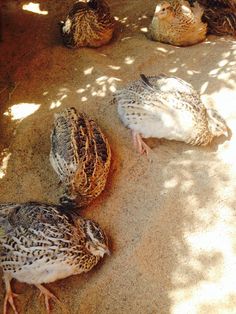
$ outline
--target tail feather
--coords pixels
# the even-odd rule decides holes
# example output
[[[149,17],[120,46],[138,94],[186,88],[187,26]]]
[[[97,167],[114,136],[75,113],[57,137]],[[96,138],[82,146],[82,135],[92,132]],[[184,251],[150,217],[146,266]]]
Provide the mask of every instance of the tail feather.
[[[202,18],[204,12],[204,8],[197,2],[196,1],[193,5],[192,10],[194,15],[200,19]]]
[[[150,82],[148,78],[143,74],[140,74],[140,77],[144,84],[150,88],[152,88],[153,90],[154,87]]]

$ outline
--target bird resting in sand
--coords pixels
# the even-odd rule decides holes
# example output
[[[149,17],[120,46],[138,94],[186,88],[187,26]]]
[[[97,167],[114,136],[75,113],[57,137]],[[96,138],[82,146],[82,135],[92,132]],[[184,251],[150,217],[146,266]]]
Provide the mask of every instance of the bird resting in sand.
[[[149,148],[142,139],[150,137],[163,138],[170,140],[182,141],[192,145],[206,145],[210,143],[214,137],[222,135],[228,136],[228,128],[223,118],[213,109],[207,109],[202,102],[198,93],[191,84],[177,77],[162,74],[157,76],[146,76],[141,73],[140,79],[129,84],[122,89],[116,91],[115,96],[118,106],[118,113],[120,118],[124,125],[132,130],[133,140],[135,146],[140,153],[148,153]]]
[[[61,32],[63,41],[65,45],[70,48],[87,47],[98,47],[107,44],[112,38],[115,27],[115,20],[110,11],[108,4],[103,0],[90,0],[85,3],[80,1],[75,2],[64,22],[61,22]]]
[[[49,313],[49,299],[60,302],[52,293],[45,288],[42,284],[49,283],[73,275],[79,274],[91,270],[106,253],[109,253],[106,236],[98,224],[91,220],[85,219],[75,214],[67,213],[62,207],[58,206],[32,202],[20,204],[0,204],[0,219],[1,223],[0,246],[0,266],[3,270],[3,279],[5,283],[6,291],[3,313],[7,314],[7,306],[9,302],[15,314],[18,314],[14,301],[16,294],[12,292],[11,285],[11,280],[14,278],[21,282],[35,285],[40,291],[40,295],[44,296],[47,310]]]
[[[58,175],[65,188],[65,192],[61,199],[61,202],[70,206],[76,205],[80,207],[87,205],[99,195],[104,190],[110,168],[111,152],[109,144],[107,139],[95,121],[83,113],[77,113],[75,108],[71,107],[59,113],[55,113],[55,119],[51,137],[51,144],[50,161],[52,166]]]
[[[155,11],[152,21],[149,27],[148,37],[153,40],[178,46],[189,46],[201,42],[206,39],[207,24],[203,23],[201,19],[202,18],[203,10],[197,2],[191,7],[187,1],[183,0],[160,0],[157,5]]]
[[[219,35],[217,36],[226,35],[236,36],[236,0],[198,0],[197,3],[199,3],[204,9],[203,17],[202,18],[203,22],[207,23],[207,32],[210,34]],[[191,4],[194,2],[189,0]]]

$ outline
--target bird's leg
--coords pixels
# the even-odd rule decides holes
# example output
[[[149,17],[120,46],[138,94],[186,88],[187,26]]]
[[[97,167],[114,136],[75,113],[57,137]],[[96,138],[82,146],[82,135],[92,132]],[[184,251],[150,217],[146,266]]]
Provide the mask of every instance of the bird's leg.
[[[138,147],[137,138],[137,133],[134,131],[132,131],[132,137],[134,146],[137,150]]]
[[[50,309],[49,302],[50,299],[54,300],[55,302],[59,302],[61,304],[60,300],[50,292],[50,291],[40,284],[36,285],[35,285],[40,291],[40,296],[42,296],[43,294],[45,301],[45,305],[48,313],[50,313]]]
[[[141,136],[140,134],[135,132],[136,131],[132,131],[133,142],[135,147],[138,151],[140,154],[144,154],[144,153],[148,155],[148,154],[150,151],[150,149],[148,145],[143,141]]]
[[[12,278],[8,275],[4,274],[3,278],[5,285],[6,289],[6,293],[4,301],[4,305],[3,314],[6,314],[7,312],[7,305],[8,301],[13,310],[15,314],[19,314],[18,313],[15,306],[14,301],[14,297],[17,297],[18,295],[12,292],[10,283]]]

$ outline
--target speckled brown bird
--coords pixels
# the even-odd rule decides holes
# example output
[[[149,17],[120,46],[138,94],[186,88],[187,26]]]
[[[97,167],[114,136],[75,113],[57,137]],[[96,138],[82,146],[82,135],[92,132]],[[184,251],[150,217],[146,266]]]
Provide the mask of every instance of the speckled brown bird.
[[[192,8],[187,1],[181,0],[160,0],[157,5],[155,11],[152,21],[149,27],[148,37],[153,40],[174,45],[179,46],[187,46],[192,45],[198,43],[202,41],[206,38],[207,24],[203,23],[201,19],[202,18],[203,10],[196,2]]]
[[[107,44],[112,38],[115,27],[115,18],[111,15],[109,7],[104,0],[88,0],[87,3],[79,1],[74,4],[67,17],[65,22],[61,22],[61,30],[63,41],[66,46],[70,48],[83,47],[98,47]]]
[[[61,202],[70,206],[77,204],[78,207],[87,205],[99,195],[104,190],[109,171],[111,158],[111,150],[107,139],[95,121],[83,113],[77,113],[75,108],[68,108],[61,112],[55,115],[54,125],[51,137],[51,145],[50,160],[53,167],[65,187],[65,195],[61,198]]]
[[[141,73],[140,79],[117,91],[115,95],[118,105],[118,113],[123,124],[132,130],[134,144],[140,153],[148,153],[149,148],[142,139],[150,137],[163,138],[171,140],[183,141],[192,145],[207,145],[212,141],[213,137],[223,135],[228,136],[228,128],[223,118],[213,109],[207,109],[202,102],[198,93],[191,84],[179,78],[162,74],[157,76],[151,76],[147,77]]]
[[[211,7],[226,8],[230,8],[235,9],[236,7],[236,1],[234,0],[190,0],[190,2],[194,3],[194,1],[196,1],[202,5],[204,7]]]
[[[208,24],[208,33],[216,35],[227,35],[236,36],[236,0],[198,0],[197,2],[204,7],[204,12],[202,20]]]
[[[10,283],[13,278],[25,283],[35,285],[44,297],[47,310],[49,313],[49,299],[59,302],[61,302],[41,284],[53,282],[59,279],[89,271],[93,268],[104,255],[109,252],[108,248],[107,237],[98,224],[91,220],[85,219],[73,213],[68,213],[63,207],[52,205],[33,202],[19,204],[0,204],[0,266],[3,270],[3,279],[5,283],[6,291],[3,314],[7,314],[7,304],[9,303],[15,314],[18,313],[14,301],[15,294],[12,292]]]

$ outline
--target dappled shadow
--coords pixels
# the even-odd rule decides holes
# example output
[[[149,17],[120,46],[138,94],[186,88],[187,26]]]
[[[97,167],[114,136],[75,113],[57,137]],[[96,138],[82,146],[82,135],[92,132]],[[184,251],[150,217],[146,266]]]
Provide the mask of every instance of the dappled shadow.
[[[58,180],[49,163],[50,135],[54,113],[68,106],[75,106],[78,111],[84,111],[95,119],[108,137],[112,150],[113,160],[111,172],[106,190],[83,214],[99,222],[112,240],[112,256],[107,258],[88,274],[73,277],[50,284],[49,288],[67,305],[71,313],[196,313],[223,311],[235,307],[236,290],[230,273],[235,271],[235,216],[234,211],[236,172],[235,163],[235,126],[236,112],[234,102],[236,90],[235,77],[235,41],[231,38],[209,37],[207,41],[193,47],[181,48],[150,41],[146,37],[145,29],[150,23],[155,4],[151,1],[141,3],[110,0],[111,9],[120,24],[120,32],[111,44],[97,49],[70,50],[61,46],[57,21],[63,18],[72,2],[38,1],[40,10],[49,14],[38,14],[21,10],[26,1],[15,3],[8,1],[5,8],[3,39],[0,50],[5,52],[6,63],[1,67],[2,77],[0,96],[0,198],[1,202],[12,201],[22,202],[28,200],[57,202],[61,192],[58,186]],[[226,142],[223,137],[215,140],[209,147],[194,147],[181,143],[162,140],[148,140],[153,149],[151,161],[135,152],[132,146],[130,132],[119,121],[115,104],[112,100],[115,90],[138,78],[140,73],[155,75],[163,72],[175,75],[190,82],[201,93],[212,97],[214,106],[226,120],[232,132],[231,136]],[[43,304],[38,301],[36,290],[21,283],[13,283],[14,290],[23,294],[17,304],[24,313],[43,313]],[[54,313],[58,311],[57,305],[53,305]]]

